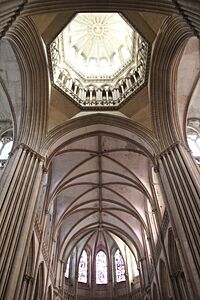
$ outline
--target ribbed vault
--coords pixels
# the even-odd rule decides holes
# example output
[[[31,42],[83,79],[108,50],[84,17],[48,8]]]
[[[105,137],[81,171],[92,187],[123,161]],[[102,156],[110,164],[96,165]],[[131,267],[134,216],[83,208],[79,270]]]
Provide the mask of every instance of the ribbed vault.
[[[55,228],[54,235],[56,239],[59,235],[60,251],[60,257],[65,260],[76,245],[78,249],[82,249],[89,243],[94,248],[99,245],[98,241],[100,237],[104,242],[104,246],[115,244],[113,236],[117,237],[125,243],[131,249],[132,253],[140,258],[144,256],[144,236],[148,235],[146,214],[148,202],[153,206],[153,201],[149,173],[153,163],[147,150],[140,144],[124,137],[113,132],[108,133],[104,130],[97,130],[93,132],[79,136],[70,142],[59,147],[51,161],[50,167],[51,179],[49,191],[49,197],[54,208],[55,214]]]

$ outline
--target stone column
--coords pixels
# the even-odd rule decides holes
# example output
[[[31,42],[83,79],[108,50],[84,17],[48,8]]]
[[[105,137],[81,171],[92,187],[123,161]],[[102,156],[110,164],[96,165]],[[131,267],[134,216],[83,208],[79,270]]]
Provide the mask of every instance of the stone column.
[[[37,200],[43,173],[43,158],[37,153],[22,143],[14,152],[5,170],[6,179],[0,193],[1,204],[0,229],[1,234],[0,237],[0,299],[9,300],[20,299],[19,291],[23,277],[27,255],[32,235]]]
[[[200,198],[200,179],[199,172],[191,156],[185,147],[178,143],[173,145],[163,152],[159,157],[159,174],[166,194],[167,206],[177,237],[180,242],[181,252],[184,263],[185,272],[190,287],[191,299],[199,299],[200,291],[200,251],[199,253],[200,245]]]

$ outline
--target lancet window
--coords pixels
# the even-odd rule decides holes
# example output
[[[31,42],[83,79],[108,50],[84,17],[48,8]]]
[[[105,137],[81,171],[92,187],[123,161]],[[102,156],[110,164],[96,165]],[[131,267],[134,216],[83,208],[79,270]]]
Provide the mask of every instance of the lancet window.
[[[68,278],[69,278],[69,274],[70,264],[70,256],[67,261],[65,272],[65,277]]]
[[[83,283],[87,283],[87,278],[88,268],[88,264],[87,253],[84,249],[81,255],[79,263],[78,276],[78,281]]]
[[[187,138],[188,144],[192,153],[193,156],[198,164],[200,164],[200,120],[198,119],[190,119],[188,123],[187,132]]]
[[[115,262],[115,270],[116,278],[116,282],[121,282],[126,280],[125,273],[125,266],[123,258],[118,248],[115,253],[115,258],[114,256]]]
[[[3,168],[9,156],[9,154],[11,151],[13,144],[13,140],[11,136],[5,136],[0,139],[0,168]]]
[[[101,250],[97,253],[96,258],[96,284],[107,284],[108,279],[107,268],[107,258],[105,253]]]

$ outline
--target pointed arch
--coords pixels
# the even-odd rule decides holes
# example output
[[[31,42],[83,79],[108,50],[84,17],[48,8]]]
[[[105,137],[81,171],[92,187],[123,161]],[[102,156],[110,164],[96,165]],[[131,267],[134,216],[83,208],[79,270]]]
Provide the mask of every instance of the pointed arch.
[[[47,300],[52,300],[53,299],[52,296],[52,289],[51,285],[49,285],[47,293]]]
[[[70,255],[67,260],[65,271],[65,274],[64,274],[66,278],[69,278],[70,274],[70,260],[71,262]]]
[[[39,266],[37,275],[35,289],[34,294],[34,298],[32,299],[43,299],[44,295],[44,287],[45,283],[44,280],[45,282],[44,273],[44,263],[42,262]]]
[[[88,275],[88,256],[86,250],[84,249],[82,253],[79,261],[78,274],[78,282],[87,283]]]
[[[174,286],[176,297],[178,299],[182,300],[186,300],[190,298],[189,295],[188,291],[187,282],[185,278],[185,275],[183,271],[180,259],[178,250],[174,236],[172,229],[170,228],[168,232],[168,248],[170,266],[172,275],[172,279]]]
[[[160,145],[161,151],[175,142],[183,139],[181,133],[177,110],[178,104],[175,92],[169,93],[169,91],[175,91],[176,87],[177,78],[176,77],[179,64],[184,48],[188,40],[193,34],[192,30],[188,30],[188,24],[179,16],[171,16],[164,21],[156,38],[152,55],[152,61],[150,73],[150,98],[153,116],[154,128],[156,132],[156,136],[160,139]]]
[[[42,141],[46,134],[47,128],[47,111],[49,91],[48,71],[43,42],[33,21],[30,17],[19,17],[12,27],[6,37],[16,54],[21,72],[21,81],[24,88],[24,92],[22,96],[22,116],[19,133],[19,140],[39,152]],[[41,82],[44,84],[37,84]]]
[[[153,290],[152,295],[153,293],[153,298],[151,299],[155,300],[159,300],[158,292],[157,287],[157,286],[154,282],[153,284]]]
[[[115,266],[115,270],[116,282],[119,282],[126,281],[125,270],[125,265],[124,260],[121,254],[119,249],[118,248],[115,252],[114,256]]]
[[[107,261],[107,257],[106,253],[102,250],[99,250],[96,255],[96,284],[107,284],[108,282],[108,276]]]
[[[164,300],[170,300],[171,298],[171,293],[170,289],[169,276],[166,267],[165,263],[161,258],[159,266],[160,282],[162,298]]]
[[[22,284],[20,290],[20,294],[21,300],[29,299],[31,294],[33,281],[32,282],[33,275],[34,277],[35,261],[35,238],[34,233],[33,233],[29,249],[28,257],[27,257],[25,270],[23,279]]]

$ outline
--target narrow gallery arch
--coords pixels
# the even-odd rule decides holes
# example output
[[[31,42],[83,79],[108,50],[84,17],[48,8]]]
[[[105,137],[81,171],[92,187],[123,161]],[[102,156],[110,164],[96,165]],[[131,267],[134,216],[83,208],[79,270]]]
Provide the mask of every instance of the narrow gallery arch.
[[[170,265],[172,280],[174,287],[176,298],[177,299],[183,300],[187,300],[188,298],[188,288],[186,280],[181,263],[179,254],[178,250],[174,236],[172,229],[169,229],[168,234],[168,245],[169,249],[168,252]]]
[[[152,295],[153,295],[152,299],[155,300],[159,300],[159,298],[157,286],[154,282],[153,284],[153,290]]]
[[[35,286],[34,291],[34,298],[32,299],[43,299],[44,295],[45,287],[44,268],[44,263],[42,263],[44,262],[40,263],[37,274]]]
[[[170,285],[169,276],[165,263],[161,258],[159,265],[160,284],[162,297],[163,300],[169,300],[173,299],[172,297]]]

